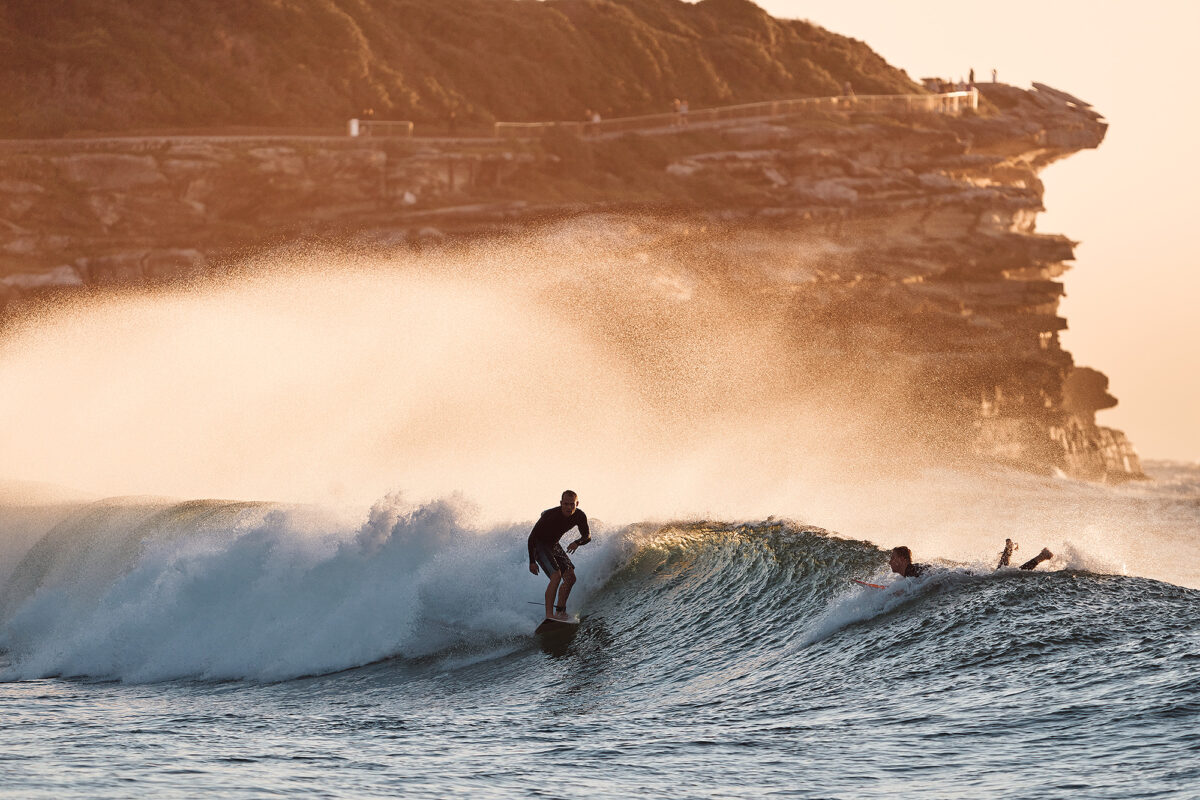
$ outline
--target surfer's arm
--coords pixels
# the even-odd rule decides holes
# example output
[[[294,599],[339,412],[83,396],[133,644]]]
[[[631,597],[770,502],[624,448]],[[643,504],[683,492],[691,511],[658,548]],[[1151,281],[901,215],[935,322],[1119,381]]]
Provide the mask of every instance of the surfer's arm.
[[[1006,539],[1005,547],[1001,554],[997,569],[1009,566],[1012,553],[1018,548],[1018,545],[1010,539]]]
[[[585,516],[578,525],[580,534],[580,538],[569,544],[567,548],[567,553],[572,553],[580,546],[589,543],[591,539],[590,534],[590,530]]]

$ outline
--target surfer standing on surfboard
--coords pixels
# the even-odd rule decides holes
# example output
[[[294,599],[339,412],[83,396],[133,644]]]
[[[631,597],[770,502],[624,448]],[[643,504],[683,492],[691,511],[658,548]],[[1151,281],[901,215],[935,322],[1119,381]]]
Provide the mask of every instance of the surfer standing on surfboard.
[[[566,602],[576,578],[573,564],[567,555],[590,541],[590,532],[586,515],[578,506],[578,496],[576,492],[568,490],[563,492],[560,505],[543,511],[528,537],[529,567],[531,574],[538,575],[539,565],[550,580],[545,595],[545,610],[547,619],[567,620]],[[558,540],[573,527],[579,527],[580,538],[569,544],[564,552]],[[556,591],[558,602],[554,604]]]

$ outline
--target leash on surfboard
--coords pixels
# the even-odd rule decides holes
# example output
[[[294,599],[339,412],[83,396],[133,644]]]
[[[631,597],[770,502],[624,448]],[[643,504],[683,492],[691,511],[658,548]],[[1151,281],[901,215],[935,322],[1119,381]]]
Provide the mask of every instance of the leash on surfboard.
[[[883,585],[872,583],[867,582],[855,579],[850,579],[855,583],[867,587],[878,589],[883,589],[888,588]]]

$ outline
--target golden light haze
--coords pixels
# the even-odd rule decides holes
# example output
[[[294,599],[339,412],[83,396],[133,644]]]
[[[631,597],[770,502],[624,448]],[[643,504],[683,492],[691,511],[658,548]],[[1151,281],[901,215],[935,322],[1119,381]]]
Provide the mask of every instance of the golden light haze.
[[[797,387],[807,367],[784,319],[739,306],[741,293],[715,292],[701,282],[638,280],[643,275],[669,275],[673,263],[661,253],[630,259],[601,245],[623,234],[602,223],[565,225],[529,238],[422,256],[365,257],[342,253],[287,253],[256,264],[253,276],[216,278],[189,288],[88,297],[80,295],[23,321],[0,344],[0,416],[22,422],[0,429],[0,506],[19,507],[47,496],[32,480],[92,493],[313,503],[354,516],[393,492],[414,503],[460,495],[478,510],[471,524],[501,524],[528,519],[572,486],[588,514],[609,532],[623,524],[658,520],[791,518],[882,544],[902,538],[918,552],[969,563],[988,563],[1008,529],[1051,549],[1074,568],[1141,575],[1200,588],[1200,548],[1186,515],[1148,512],[1138,483],[1118,489],[1008,471],[935,468],[903,431],[903,407],[889,406],[910,376],[863,374],[853,368]],[[16,530],[9,521],[0,556],[33,543],[37,528]]]
[[[1070,324],[1061,340],[1079,365],[1096,367],[1108,375],[1120,406],[1099,415],[1098,423],[1125,430],[1144,457],[1200,461],[1200,267],[1196,194],[1200,176],[1195,143],[1200,123],[1192,86],[1196,75],[1195,37],[1200,28],[1200,4],[1181,2],[1096,3],[1072,0],[969,3],[933,0],[899,4],[888,0],[760,0],[759,5],[776,17],[807,19],[832,31],[863,40],[895,66],[906,69],[911,77],[965,78],[973,66],[977,81],[989,81],[994,67],[1000,81],[1027,88],[1032,81],[1043,82],[1091,102],[1111,126],[1099,150],[1082,152],[1044,171],[1046,213],[1039,218],[1038,230],[1079,240],[1074,269],[1064,277],[1067,295],[1060,312]]]
[[[741,306],[737,295],[667,281],[649,286],[638,274],[670,274],[671,262],[628,258],[604,247],[605,238],[622,238],[602,223],[569,225],[522,240],[436,254],[368,258],[333,252],[283,253],[255,264],[253,277],[221,278],[189,288],[75,299],[21,320],[0,344],[0,416],[23,421],[0,432],[0,447],[22,471],[10,476],[108,495],[136,494],[368,504],[396,489],[421,502],[460,492],[498,519],[520,519],[568,484],[620,502],[624,519],[712,513],[727,518],[766,516],[841,476],[875,474],[897,460],[914,470],[916,447],[889,434],[904,411],[888,405],[908,376],[846,373],[798,393],[795,374],[809,375],[780,318]]]

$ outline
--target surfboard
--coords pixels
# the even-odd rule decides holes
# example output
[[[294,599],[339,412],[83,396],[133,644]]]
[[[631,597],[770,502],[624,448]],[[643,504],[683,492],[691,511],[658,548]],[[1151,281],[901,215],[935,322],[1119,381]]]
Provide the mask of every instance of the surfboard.
[[[573,617],[568,620],[562,620],[546,618],[538,626],[535,630],[535,634],[553,634],[573,632],[578,626],[581,620],[577,617]]]
[[[855,579],[850,579],[855,583],[867,587],[878,589],[885,589],[886,587],[882,585],[867,582]]]

